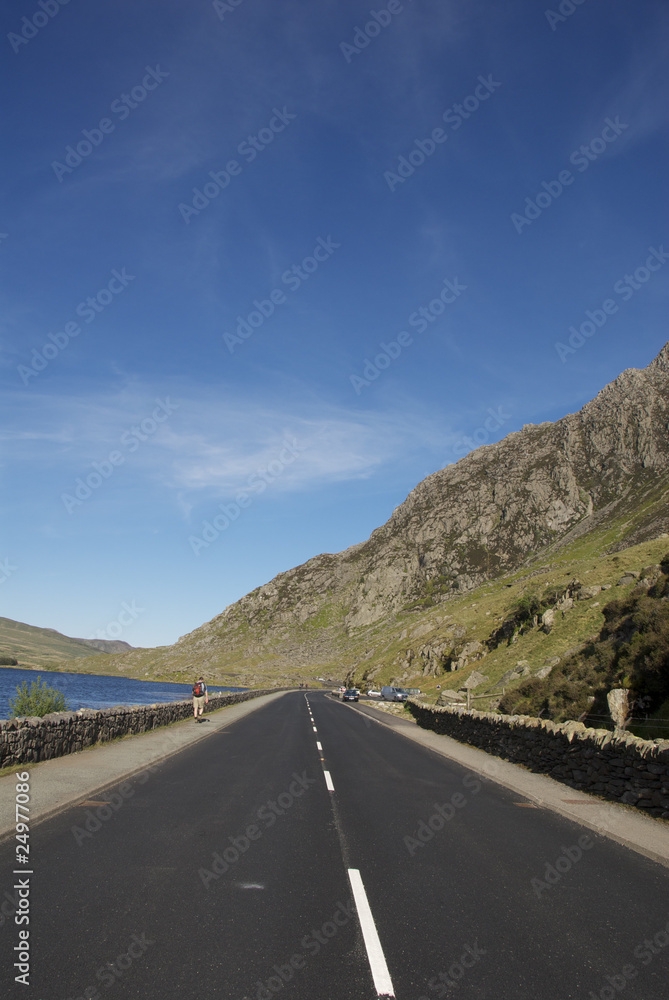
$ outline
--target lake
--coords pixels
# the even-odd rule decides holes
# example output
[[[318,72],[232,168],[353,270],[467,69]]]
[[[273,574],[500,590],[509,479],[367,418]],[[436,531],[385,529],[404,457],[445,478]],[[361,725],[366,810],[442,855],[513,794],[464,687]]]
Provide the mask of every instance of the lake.
[[[68,703],[68,709],[74,711],[80,708],[100,709],[118,706],[143,705],[184,700],[192,698],[192,685],[134,679],[114,676],[56,672],[43,670],[34,670],[0,667],[0,719],[9,719],[9,700],[15,698],[17,686],[27,680],[30,685],[40,675],[43,682],[63,693]],[[247,690],[243,688],[212,685],[209,690],[210,694],[217,691],[230,692]]]

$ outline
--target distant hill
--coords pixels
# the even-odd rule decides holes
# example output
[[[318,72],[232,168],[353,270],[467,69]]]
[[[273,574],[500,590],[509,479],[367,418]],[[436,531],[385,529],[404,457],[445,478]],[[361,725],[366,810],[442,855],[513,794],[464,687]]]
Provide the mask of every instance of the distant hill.
[[[68,637],[51,628],[42,628],[0,617],[0,655],[16,658],[20,667],[35,668],[60,665],[72,659],[115,653],[126,653],[134,648],[129,644],[118,640],[90,640]]]
[[[98,650],[104,653],[121,653],[126,652],[135,648],[125,641],[119,640],[108,640],[94,639],[90,640],[77,638],[74,641],[82,643],[89,648]]]

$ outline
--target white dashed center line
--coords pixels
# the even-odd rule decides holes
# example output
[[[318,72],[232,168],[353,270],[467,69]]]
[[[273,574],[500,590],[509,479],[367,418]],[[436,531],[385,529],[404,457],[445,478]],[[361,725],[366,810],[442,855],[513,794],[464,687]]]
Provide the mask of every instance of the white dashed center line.
[[[348,873],[353,893],[375,987],[377,991],[378,997],[395,997],[394,989],[383,952],[360,873],[358,869],[349,869]]]
[[[331,776],[329,771],[324,770],[324,774],[327,788],[330,792],[334,792],[334,787]]]

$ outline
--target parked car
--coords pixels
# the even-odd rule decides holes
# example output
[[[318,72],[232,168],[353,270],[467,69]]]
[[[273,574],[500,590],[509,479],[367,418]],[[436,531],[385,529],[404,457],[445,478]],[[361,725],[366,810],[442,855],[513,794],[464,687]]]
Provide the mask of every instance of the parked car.
[[[381,696],[387,701],[397,701],[402,702],[407,700],[408,694],[404,688],[387,686],[381,688]]]
[[[342,697],[342,701],[359,701],[359,692],[355,689],[348,689],[343,692]]]

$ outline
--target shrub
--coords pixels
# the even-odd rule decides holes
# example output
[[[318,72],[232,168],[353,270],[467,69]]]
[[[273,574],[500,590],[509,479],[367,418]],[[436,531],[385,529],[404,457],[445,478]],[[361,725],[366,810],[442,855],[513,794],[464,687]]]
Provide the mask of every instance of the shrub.
[[[542,602],[536,594],[529,594],[520,598],[512,609],[512,613],[513,617],[518,624],[523,624],[533,619],[542,609]]]
[[[0,655],[0,666],[18,666],[18,662],[15,658],[4,655]]]
[[[67,710],[67,703],[63,693],[41,681],[42,676],[38,675],[37,680],[32,682],[29,687],[27,680],[17,687],[17,695],[15,699],[9,699],[10,717],[29,716],[35,716],[42,717],[52,712],[62,712]]]

